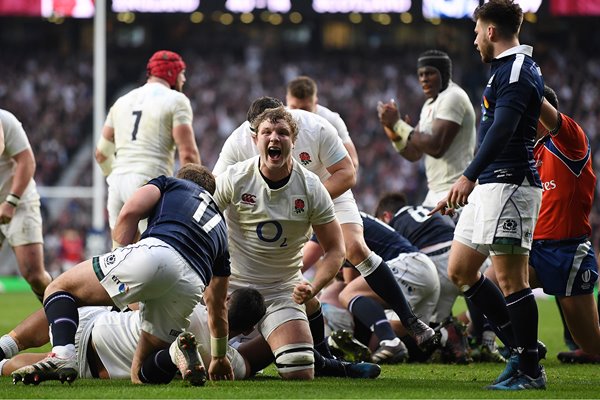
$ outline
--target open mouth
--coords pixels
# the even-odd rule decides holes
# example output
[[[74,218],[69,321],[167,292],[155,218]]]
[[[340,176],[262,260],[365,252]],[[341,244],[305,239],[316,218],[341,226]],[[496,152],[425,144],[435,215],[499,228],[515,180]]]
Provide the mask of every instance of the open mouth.
[[[268,157],[274,160],[279,160],[281,156],[282,153],[280,148],[276,147],[269,147],[268,150]]]

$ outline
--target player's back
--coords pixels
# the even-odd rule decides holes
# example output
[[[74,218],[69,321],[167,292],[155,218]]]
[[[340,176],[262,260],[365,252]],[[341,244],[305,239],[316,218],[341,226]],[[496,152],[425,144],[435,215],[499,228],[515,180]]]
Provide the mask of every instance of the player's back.
[[[111,108],[105,124],[114,128],[114,135],[116,156],[113,165],[113,174],[140,173],[150,176],[167,175],[172,175],[174,167],[175,143],[173,137],[173,127],[182,124],[192,124],[192,112],[190,103],[186,96],[159,83],[148,83],[143,86],[133,90],[118,99]]]
[[[422,251],[428,247],[439,244],[449,243],[453,240],[454,230],[454,224],[450,218],[441,215],[437,213],[430,216],[428,214],[430,210],[420,206],[405,206],[400,209],[389,223],[394,229],[416,246]]]
[[[390,226],[368,214],[360,212],[363,222],[365,241],[368,247],[382,257],[386,261],[390,260],[403,253],[410,253],[419,251],[419,249],[409,242],[409,241]]]

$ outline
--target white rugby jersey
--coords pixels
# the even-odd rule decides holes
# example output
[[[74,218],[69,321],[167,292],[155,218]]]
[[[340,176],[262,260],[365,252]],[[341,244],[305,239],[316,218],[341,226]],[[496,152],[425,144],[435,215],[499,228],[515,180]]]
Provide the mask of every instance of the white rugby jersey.
[[[31,147],[26,134],[20,121],[11,113],[0,108],[0,122],[3,128],[5,148],[0,157],[0,200],[4,200],[9,193],[13,182],[14,170],[16,163],[12,157]],[[39,203],[40,198],[37,191],[35,182],[32,177],[21,197],[20,202],[24,202]]]
[[[321,105],[317,104],[316,110],[316,114],[322,117],[332,124],[337,131],[338,135],[343,143],[348,143],[352,141],[347,127],[345,123],[339,114]]]
[[[331,176],[326,168],[342,160],[348,153],[333,126],[324,119],[313,113],[302,110],[296,109],[289,111],[298,123],[299,132],[292,153],[295,160],[310,171],[314,173],[324,182]],[[246,121],[234,131],[225,142],[213,171],[217,176],[224,172],[228,166],[260,154],[251,137],[250,123]]]
[[[429,190],[435,192],[447,192],[453,184],[462,174],[474,157],[476,134],[474,109],[465,91],[451,80],[446,90],[442,91],[434,101],[428,99],[422,107],[419,123],[419,130],[424,133],[432,134],[432,124],[435,119],[447,120],[460,124],[460,129],[447,151],[440,159],[425,154],[425,164]]]
[[[173,127],[182,124],[192,124],[193,116],[190,101],[183,93],[170,89],[163,84],[152,82],[135,89],[119,98],[111,108],[106,119],[105,125],[114,128],[114,135],[116,155],[113,165],[112,174],[140,173],[150,176],[173,175],[174,166],[175,144],[172,134]]]
[[[227,220],[232,279],[254,285],[286,281],[296,278],[301,265],[303,246],[312,234],[312,225],[321,225],[333,221],[335,217],[332,201],[328,192],[316,175],[303,168],[294,160],[291,176],[287,184],[279,189],[270,189],[259,171],[259,155],[250,159],[231,166],[224,173],[217,175],[217,188],[213,197],[221,210],[225,210]]]

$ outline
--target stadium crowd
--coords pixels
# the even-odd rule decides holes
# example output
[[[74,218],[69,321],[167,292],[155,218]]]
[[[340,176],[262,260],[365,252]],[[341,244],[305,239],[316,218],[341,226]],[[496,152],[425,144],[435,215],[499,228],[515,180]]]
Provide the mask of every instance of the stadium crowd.
[[[422,49],[408,49],[399,57],[395,55],[379,56],[376,64],[369,58],[344,53],[289,57],[251,52],[244,58],[214,54],[208,56],[190,51],[182,52],[187,62],[187,82],[184,91],[190,98],[194,112],[193,125],[203,164],[212,167],[226,138],[245,118],[246,111],[252,99],[265,94],[284,99],[286,82],[300,74],[311,75],[319,84],[319,102],[340,113],[344,119],[358,151],[361,166],[354,191],[360,208],[372,213],[380,194],[386,191],[404,191],[413,202],[421,202],[426,192],[424,170],[421,162],[412,163],[398,156],[381,130],[376,112],[377,101],[395,98],[402,112],[416,121],[424,98],[417,79],[415,60]],[[6,78],[0,84],[0,100],[5,108],[12,110],[22,122],[28,134],[38,165],[35,178],[38,186],[53,186],[67,169],[75,153],[92,136],[92,58],[83,54],[68,55],[69,68],[60,68],[65,62],[64,55],[52,52],[37,52],[33,54],[17,53],[0,66],[0,73]],[[600,113],[600,58],[584,56],[584,50],[575,43],[564,52],[565,47],[543,41],[536,44],[536,57],[548,84],[555,88],[561,100],[561,108],[581,124],[591,141],[595,167],[600,169],[600,134],[597,124]],[[72,199],[57,220],[45,224],[47,265],[54,265],[61,254],[60,239],[63,229],[74,228],[83,238],[91,225],[91,204],[88,200]],[[459,57],[449,52],[453,60],[453,79],[466,90],[478,115],[481,83],[486,79],[487,69],[473,60],[471,51]],[[108,102],[132,82],[123,80],[118,68],[109,68]],[[596,202],[591,216],[594,248],[600,250],[600,206]],[[77,185],[91,185],[92,159],[88,167],[80,173]],[[140,83],[146,77],[139,75]]]

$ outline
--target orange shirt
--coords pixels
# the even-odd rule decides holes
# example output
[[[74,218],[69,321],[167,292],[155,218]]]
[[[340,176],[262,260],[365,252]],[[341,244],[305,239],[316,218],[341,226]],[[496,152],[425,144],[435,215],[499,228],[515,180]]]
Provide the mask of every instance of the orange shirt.
[[[589,217],[593,201],[596,178],[593,170],[591,152],[588,139],[581,127],[569,117],[562,113],[562,125],[555,136],[548,135],[536,143],[534,150],[536,164],[542,183],[543,189],[542,202],[538,221],[534,231],[534,239],[563,239],[590,236],[591,232]]]

